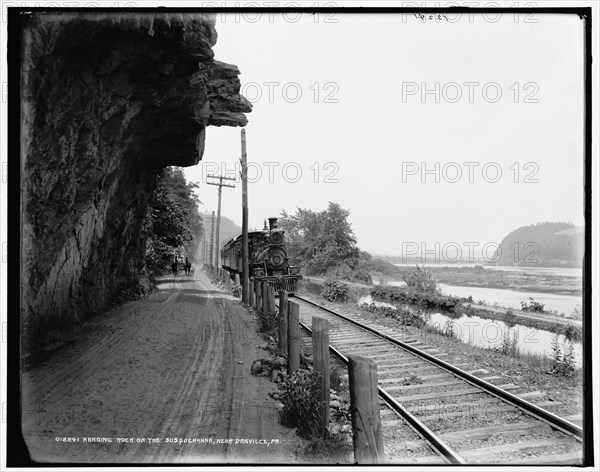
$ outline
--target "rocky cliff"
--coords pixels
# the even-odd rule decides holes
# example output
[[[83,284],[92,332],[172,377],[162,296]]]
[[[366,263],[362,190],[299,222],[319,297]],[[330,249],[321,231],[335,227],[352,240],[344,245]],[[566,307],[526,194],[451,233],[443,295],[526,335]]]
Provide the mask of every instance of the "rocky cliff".
[[[147,282],[144,262],[145,237],[142,223],[159,168],[169,165],[186,166],[197,164],[202,156],[207,125],[244,126],[247,122],[244,112],[252,111],[249,102],[239,94],[240,87],[238,67],[213,60],[212,46],[216,43],[215,19],[212,15],[53,13],[35,12],[26,18],[23,32],[21,96],[22,100],[22,314],[25,350],[31,351],[48,340],[49,333],[78,324],[81,320],[106,308],[107,302],[122,290]]]

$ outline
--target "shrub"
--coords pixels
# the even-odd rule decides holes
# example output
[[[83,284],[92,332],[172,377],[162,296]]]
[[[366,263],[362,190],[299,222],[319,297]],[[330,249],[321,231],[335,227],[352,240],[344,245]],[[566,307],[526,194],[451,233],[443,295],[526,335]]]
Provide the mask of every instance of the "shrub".
[[[302,448],[302,454],[306,455],[306,460],[318,464],[328,463],[335,464],[347,463],[352,460],[352,441],[348,433],[338,433],[330,434],[325,438],[318,437],[312,438],[305,443]]]
[[[526,303],[528,302],[522,301],[521,303],[521,307],[522,311],[536,312],[543,313],[545,312],[544,307],[545,305],[537,302],[531,297],[529,297],[529,304]]]
[[[348,293],[349,289],[347,284],[339,281],[327,280],[321,294],[322,297],[331,302],[348,302]]]
[[[330,415],[333,420],[339,422],[343,423],[347,423],[351,422],[351,406],[349,401],[343,398],[337,394],[331,391],[330,398]]]
[[[233,296],[237,298],[241,298],[242,294],[242,287],[239,285],[233,285],[231,288],[231,292]]]
[[[403,325],[408,326],[423,327],[427,322],[417,314],[413,313],[407,309],[387,307],[386,306],[380,307],[375,305],[375,303],[363,303],[359,307],[369,312],[378,314],[395,319],[401,322]]]
[[[382,299],[388,299],[394,302],[409,304],[420,306],[426,309],[439,309],[453,313],[458,308],[462,306],[461,299],[457,297],[442,295],[438,293],[431,293],[423,292],[412,287],[404,288],[405,287],[382,286],[376,286],[371,292],[371,296]]]
[[[551,347],[552,351],[552,366],[551,373],[556,376],[571,378],[576,375],[574,351],[572,342],[568,342],[567,349],[563,352],[558,340],[559,336],[556,332],[553,338]]]
[[[368,285],[372,285],[372,280],[371,275],[365,270],[360,268],[356,268],[352,274],[352,278],[349,280],[360,282]]]
[[[494,346],[494,351],[498,352],[505,355],[516,355],[519,351],[517,345],[518,341],[518,337],[515,331],[511,337],[510,329],[506,329],[503,334],[501,342],[499,346]]]
[[[454,323],[449,318],[445,323],[444,325],[442,334],[447,337],[454,338],[456,337],[456,329]]]
[[[504,320],[506,324],[510,327],[514,326],[516,323],[516,316],[513,310],[512,309],[508,309],[505,313]]]
[[[271,312],[262,313],[264,312],[259,311],[258,316],[260,324],[260,328],[262,332],[267,333],[271,333],[275,331],[278,325],[278,313],[274,312],[270,313]]]
[[[415,289],[422,292],[435,294],[439,293],[439,288],[436,280],[431,271],[427,270],[426,268],[422,268],[417,265],[415,269],[412,269],[406,272],[403,278],[408,287]]]
[[[581,329],[579,329],[573,325],[569,324],[564,328],[565,329],[563,333],[567,341],[580,341],[582,336]]]
[[[343,370],[336,366],[332,366],[330,370],[330,388],[336,391],[339,391],[341,386],[343,382]]]
[[[280,413],[280,421],[284,426],[297,427],[300,435],[306,438],[317,435],[319,430],[318,421],[318,403],[319,385],[316,375],[311,371],[304,369],[300,369],[285,378],[279,385],[279,398],[283,405],[283,409]]]
[[[335,278],[341,279],[353,282],[357,282],[369,285],[373,284],[372,283],[372,279],[369,273],[364,269],[358,266],[353,268],[345,263],[341,263],[328,269],[325,276],[332,279]]]

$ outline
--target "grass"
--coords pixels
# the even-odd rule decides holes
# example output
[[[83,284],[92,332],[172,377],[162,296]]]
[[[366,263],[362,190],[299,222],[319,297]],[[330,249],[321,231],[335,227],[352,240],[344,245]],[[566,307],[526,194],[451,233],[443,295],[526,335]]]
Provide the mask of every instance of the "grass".
[[[447,349],[450,345],[451,350],[458,349],[469,352],[468,358],[475,353],[485,353],[486,358],[493,360],[492,364],[500,360],[499,366],[510,371],[510,363],[515,360],[519,360],[519,365],[527,365],[526,371],[534,378],[540,375],[555,377],[560,383],[561,379],[568,379],[571,386],[581,385],[582,372],[580,368],[575,367],[572,351],[569,347],[573,344],[567,340],[566,346],[558,344],[558,334],[555,343],[556,347],[550,357],[538,353],[522,352],[517,345],[516,333],[511,334],[511,330],[505,330],[499,345],[486,348],[474,346],[466,343],[457,338],[453,320],[448,320],[443,326],[427,324],[420,328],[415,326],[405,326],[393,318],[383,316],[378,312],[363,311],[363,315],[370,316],[383,324],[392,325],[397,328],[401,328],[422,342],[435,345],[443,342]]]
[[[448,361],[453,364],[461,362],[466,363],[465,370],[483,368],[491,372],[500,374],[508,380],[526,388],[548,392],[557,403],[557,413],[568,415],[582,412],[582,370],[577,368],[572,377],[562,377],[553,372],[553,364],[549,357],[538,354],[520,351],[512,346],[511,338],[502,341],[496,349],[479,347],[467,344],[455,338],[444,335],[442,326],[432,326],[427,324],[421,328],[406,326],[396,317],[387,316],[378,310],[370,311],[360,309],[348,304],[324,304],[342,313],[353,313],[360,314],[366,318],[371,318],[386,326],[402,330],[408,335],[419,341],[432,345],[449,354]],[[476,312],[471,313],[487,318],[505,321],[510,326],[513,319],[510,313],[492,313]],[[559,330],[563,334],[567,334],[571,331],[579,331],[578,329],[566,327],[557,327],[556,322],[548,322],[542,327],[538,324],[534,327],[541,329],[550,328],[549,331]],[[313,287],[307,295],[317,296],[320,291]],[[364,295],[364,291],[355,293],[351,288],[351,299],[355,299],[357,294]],[[519,321],[524,327],[528,324]],[[427,317],[426,312],[420,316]]]
[[[348,433],[338,433],[330,434],[325,438],[314,437],[304,441],[300,444],[297,453],[309,462],[333,464],[348,464],[353,462],[353,446]]]

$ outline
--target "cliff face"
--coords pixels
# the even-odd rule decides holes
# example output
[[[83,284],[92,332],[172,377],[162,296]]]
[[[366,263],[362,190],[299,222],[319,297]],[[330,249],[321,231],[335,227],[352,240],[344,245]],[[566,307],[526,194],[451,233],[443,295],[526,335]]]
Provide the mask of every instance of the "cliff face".
[[[36,344],[47,340],[48,330],[76,324],[82,319],[105,308],[107,301],[120,291],[145,282],[143,221],[159,168],[170,165],[187,166],[197,164],[203,155],[206,126],[211,125],[244,126],[247,121],[243,113],[251,111],[250,103],[239,94],[240,86],[237,67],[213,60],[212,46],[216,43],[215,19],[210,15],[138,14],[53,14],[34,13],[26,22],[23,33],[22,70],[22,274],[22,297],[25,350],[35,350]]]

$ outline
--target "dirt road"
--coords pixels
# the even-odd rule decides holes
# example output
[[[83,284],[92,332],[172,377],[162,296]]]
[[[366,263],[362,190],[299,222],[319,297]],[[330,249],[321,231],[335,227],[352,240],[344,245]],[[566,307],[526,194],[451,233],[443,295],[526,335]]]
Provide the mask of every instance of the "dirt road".
[[[196,272],[194,276],[167,277],[160,280],[158,292],[143,300],[129,303],[84,325],[81,338],[32,371],[23,374],[23,433],[32,458],[40,462],[127,463],[190,463],[293,462],[294,431],[278,424],[278,405],[267,396],[276,387],[265,379],[251,376],[250,369],[253,360],[267,356],[267,352],[257,347],[263,342],[257,332],[255,319],[236,299],[215,289],[204,274]]]

